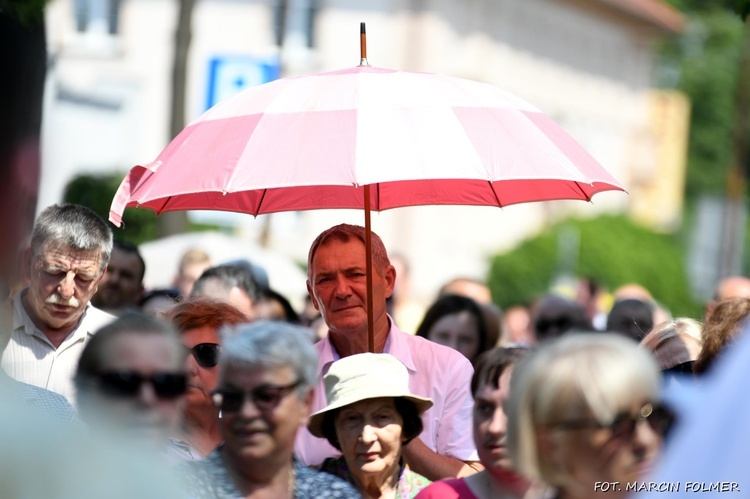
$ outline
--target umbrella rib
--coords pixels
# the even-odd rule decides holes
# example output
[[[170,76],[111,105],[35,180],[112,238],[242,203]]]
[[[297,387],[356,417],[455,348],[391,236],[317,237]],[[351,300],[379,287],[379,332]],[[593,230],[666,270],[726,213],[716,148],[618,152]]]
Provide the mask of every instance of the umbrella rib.
[[[576,182],[574,183],[576,187],[581,193],[586,200],[587,202],[591,202],[592,198],[592,197],[587,194],[582,188],[579,182]]]
[[[164,212],[168,203],[170,202],[173,196],[169,195],[171,196],[166,197],[162,203],[160,207],[155,213],[160,214]]]
[[[256,216],[260,214],[261,207],[263,203],[268,189],[263,189],[263,192],[259,201],[256,208],[256,212],[255,214]]]
[[[495,189],[494,188],[494,187],[492,180],[488,181],[489,186],[496,200],[497,204],[498,207],[503,208],[503,206],[499,198]]]

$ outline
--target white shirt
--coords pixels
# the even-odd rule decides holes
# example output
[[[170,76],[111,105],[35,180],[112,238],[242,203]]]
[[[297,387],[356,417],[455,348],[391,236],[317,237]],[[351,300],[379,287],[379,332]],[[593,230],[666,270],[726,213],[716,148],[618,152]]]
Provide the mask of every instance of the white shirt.
[[[62,395],[75,407],[75,392],[73,377],[76,371],[79,358],[88,339],[101,327],[113,321],[115,317],[88,304],[77,326],[65,339],[60,346],[56,349],[45,335],[36,327],[23,306],[21,297],[28,291],[24,289],[13,298],[13,328],[10,340],[2,356],[2,367],[9,376],[19,381],[47,389]]]
[[[459,352],[417,336],[404,333],[396,327],[391,319],[391,327],[383,351],[397,357],[408,368],[410,390],[413,394],[431,398],[434,405],[422,415],[424,429],[420,437],[424,444],[438,454],[453,457],[463,461],[479,461],[473,438],[472,425],[473,399],[469,388],[474,369],[470,362]],[[324,439],[313,436],[305,426],[297,432],[295,453],[302,462],[309,465],[318,465],[326,458],[342,454]],[[340,358],[332,344],[328,335],[314,346],[319,354],[318,370],[319,374],[311,412],[315,412],[327,406],[323,378],[334,361]]]

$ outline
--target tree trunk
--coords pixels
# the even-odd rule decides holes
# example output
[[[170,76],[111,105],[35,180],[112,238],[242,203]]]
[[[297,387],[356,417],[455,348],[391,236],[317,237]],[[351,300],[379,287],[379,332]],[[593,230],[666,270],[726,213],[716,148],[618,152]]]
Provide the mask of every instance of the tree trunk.
[[[192,22],[195,0],[179,0],[178,20],[175,38],[175,46],[172,76],[171,109],[169,136],[170,140],[178,135],[185,125],[185,111],[187,72],[190,45],[192,34]],[[185,210],[160,214],[159,220],[159,232],[161,237],[182,233],[188,229],[187,216]]]

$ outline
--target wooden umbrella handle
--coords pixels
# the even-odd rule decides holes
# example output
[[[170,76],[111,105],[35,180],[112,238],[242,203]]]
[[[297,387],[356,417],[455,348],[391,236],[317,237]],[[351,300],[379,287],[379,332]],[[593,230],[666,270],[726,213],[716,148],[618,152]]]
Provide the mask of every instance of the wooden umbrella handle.
[[[361,54],[360,66],[369,66],[367,59],[366,34],[365,22],[360,22],[360,56]]]

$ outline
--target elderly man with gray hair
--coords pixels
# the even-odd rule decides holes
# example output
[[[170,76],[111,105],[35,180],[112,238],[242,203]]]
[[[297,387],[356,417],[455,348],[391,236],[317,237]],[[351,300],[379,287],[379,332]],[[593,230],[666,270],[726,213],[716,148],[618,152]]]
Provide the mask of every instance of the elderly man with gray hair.
[[[184,464],[185,477],[196,498],[282,497],[287,498],[352,498],[361,496],[349,483],[332,475],[312,470],[293,458],[295,436],[299,428],[308,422],[314,386],[317,381],[317,356],[307,333],[301,328],[280,322],[259,321],[224,329],[219,364],[219,386],[214,393],[214,401],[220,412],[220,425],[224,443],[204,460]]]
[[[74,203],[48,206],[38,217],[33,227],[30,247],[25,250],[23,257],[23,269],[29,284],[13,298],[13,321],[10,341],[2,356],[2,368],[14,379],[60,393],[74,404],[74,386],[72,381],[80,355],[90,336],[102,326],[112,321],[114,317],[93,307],[89,303],[104,275],[113,245],[112,231],[99,216],[89,209]]]

